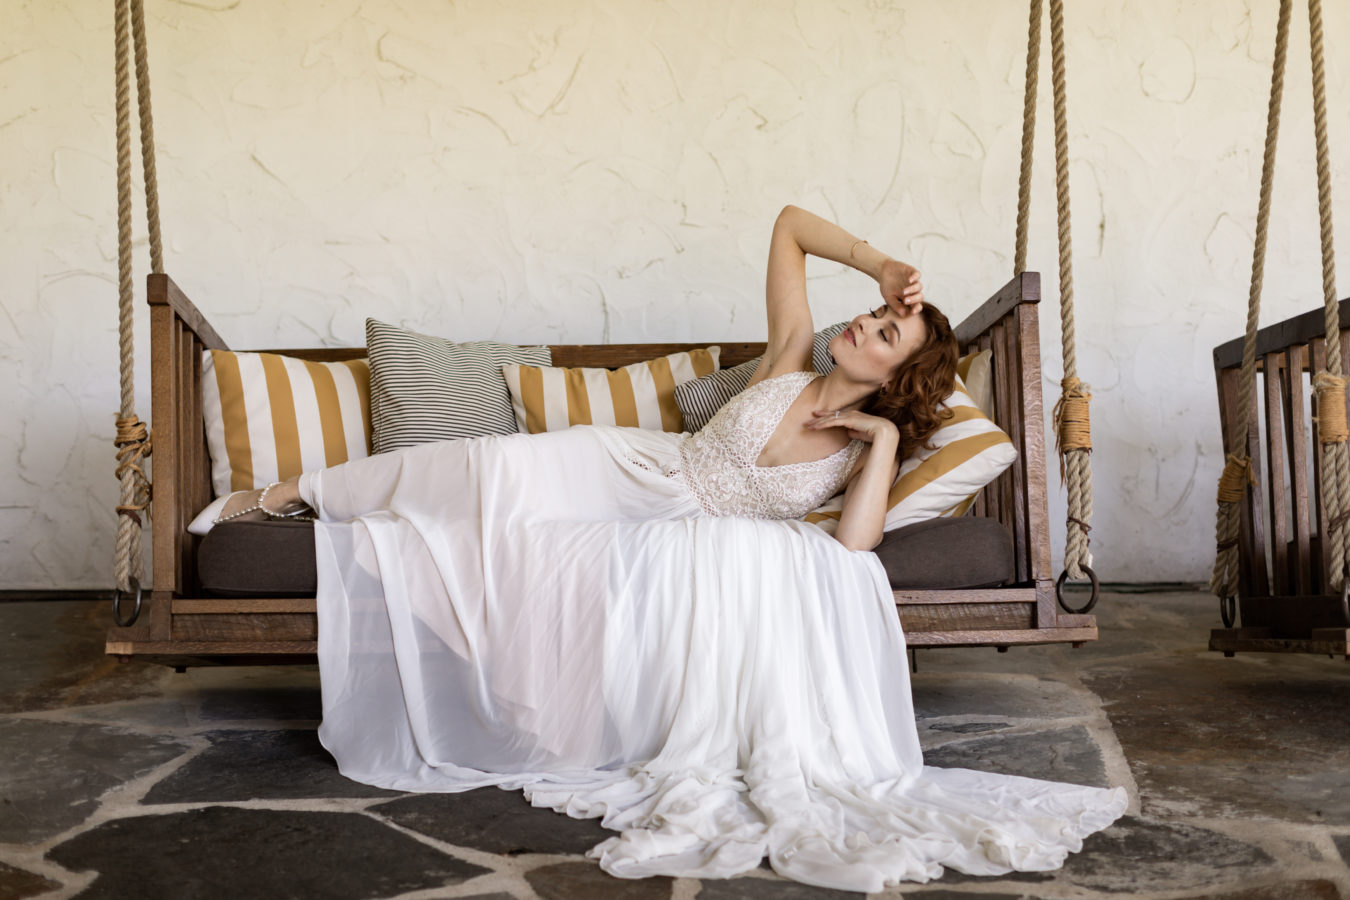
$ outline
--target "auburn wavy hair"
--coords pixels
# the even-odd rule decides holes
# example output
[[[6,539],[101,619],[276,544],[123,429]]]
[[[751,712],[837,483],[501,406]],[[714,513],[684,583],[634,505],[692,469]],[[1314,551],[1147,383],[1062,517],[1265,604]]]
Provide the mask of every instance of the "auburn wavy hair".
[[[927,441],[945,421],[955,414],[942,403],[953,390],[958,358],[958,347],[948,317],[925,300],[920,315],[927,326],[927,335],[921,346],[904,361],[892,381],[871,398],[863,408],[864,412],[891,420],[899,428],[900,441],[898,455],[902,460],[921,447],[927,447]]]

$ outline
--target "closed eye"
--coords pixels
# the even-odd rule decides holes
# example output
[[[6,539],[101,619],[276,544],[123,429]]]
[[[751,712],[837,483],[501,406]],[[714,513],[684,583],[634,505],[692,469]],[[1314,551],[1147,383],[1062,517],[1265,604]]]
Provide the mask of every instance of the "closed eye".
[[[900,337],[897,326],[892,326],[889,330],[883,327],[882,331],[884,339],[890,342],[898,344]],[[881,318],[886,307],[882,306],[870,311],[873,318]]]

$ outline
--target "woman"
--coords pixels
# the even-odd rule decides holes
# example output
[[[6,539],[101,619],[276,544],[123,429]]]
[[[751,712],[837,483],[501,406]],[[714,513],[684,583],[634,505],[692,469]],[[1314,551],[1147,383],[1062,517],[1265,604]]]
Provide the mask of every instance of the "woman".
[[[357,461],[230,498],[220,519],[317,511],[319,650],[324,711],[320,737],[349,778],[397,790],[458,791],[490,784],[523,789],[529,801],[621,831],[588,852],[612,875],[726,877],[755,868],[766,854],[780,875],[827,887],[874,892],[902,880],[929,880],[949,865],[973,875],[1051,869],[1124,811],[1125,792],[953,769],[924,768],[910,699],[904,640],[885,573],[871,549],[881,539],[887,493],[901,457],[932,435],[952,380],[957,350],[945,318],[924,300],[920,274],[816,216],[788,206],[775,223],[768,260],[768,349],[749,386],[693,436],[591,425],[543,435],[514,435],[435,443]],[[813,329],[804,288],[807,253],[847,264],[877,279],[884,303],[854,319],[830,346],[838,366],[825,377],[809,371]],[[846,500],[835,537],[797,519],[842,489]]]

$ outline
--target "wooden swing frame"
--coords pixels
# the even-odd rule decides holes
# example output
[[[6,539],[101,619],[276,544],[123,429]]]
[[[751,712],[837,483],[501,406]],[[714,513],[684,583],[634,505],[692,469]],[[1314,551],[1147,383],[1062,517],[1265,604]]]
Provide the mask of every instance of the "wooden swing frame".
[[[153,589],[147,591],[141,615],[131,627],[113,627],[108,634],[105,652],[125,661],[134,658],[173,666],[313,662],[316,654],[317,618],[314,598],[215,598],[203,596],[196,572],[197,538],[186,526],[212,499],[210,468],[201,405],[202,350],[229,348],[198,309],[166,274],[150,274],[147,293],[151,314],[152,420],[155,426],[152,556]],[[1015,463],[979,494],[970,514],[997,519],[1009,532],[1015,553],[1011,582],[998,588],[951,590],[904,590],[893,593],[909,647],[1007,646],[1067,642],[1077,645],[1098,638],[1095,616],[1059,610],[1051,564],[1038,314],[1040,275],[1034,271],[1018,274],[955,328],[962,353],[990,349],[995,422],[1010,436],[1019,454]],[[721,343],[723,365],[732,366],[763,353],[763,343],[704,342],[695,344],[562,345],[551,347],[554,365],[614,367],[679,350]],[[335,361],[366,356],[365,347],[269,351],[314,361]]]
[[[1233,626],[1211,630],[1209,648],[1230,657],[1239,652],[1294,652],[1339,655],[1350,661],[1350,634],[1345,591],[1330,591],[1331,578],[1321,539],[1331,530],[1323,495],[1327,478],[1312,423],[1317,413],[1317,400],[1306,379],[1326,366],[1326,318],[1321,308],[1259,330],[1256,335],[1256,388],[1247,420],[1246,448],[1253,477],[1239,512],[1237,619]],[[1215,347],[1213,354],[1225,455],[1243,449],[1230,446],[1233,423],[1239,421],[1243,338]],[[1350,298],[1339,301],[1342,371],[1350,371]]]
[[[1231,658],[1238,651],[1325,653],[1350,659],[1350,536],[1347,530],[1346,436],[1336,424],[1347,403],[1341,375],[1350,370],[1350,300],[1336,300],[1331,206],[1331,178],[1322,23],[1320,0],[1308,0],[1309,41],[1322,265],[1323,308],[1258,330],[1268,229],[1293,0],[1280,0],[1277,21],[1245,336],[1215,348],[1214,360],[1226,464],[1217,495],[1216,560],[1210,588],[1219,599],[1224,628],[1212,630],[1209,647]],[[1261,489],[1264,456],[1266,490]],[[1264,424],[1259,413],[1264,398]]]

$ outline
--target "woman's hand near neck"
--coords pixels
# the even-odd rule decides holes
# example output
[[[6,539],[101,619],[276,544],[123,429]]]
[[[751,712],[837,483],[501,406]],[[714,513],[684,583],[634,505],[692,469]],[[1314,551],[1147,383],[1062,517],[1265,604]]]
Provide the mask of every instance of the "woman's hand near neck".
[[[861,409],[870,397],[877,392],[879,386],[860,383],[851,380],[838,367],[811,385],[816,391],[814,408],[843,411]]]

